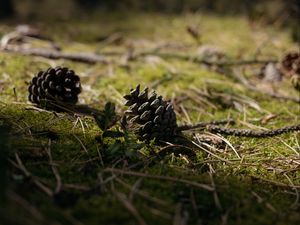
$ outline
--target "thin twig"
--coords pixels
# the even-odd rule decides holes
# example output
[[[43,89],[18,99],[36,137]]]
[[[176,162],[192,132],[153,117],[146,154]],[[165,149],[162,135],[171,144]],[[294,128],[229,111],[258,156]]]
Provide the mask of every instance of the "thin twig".
[[[108,63],[108,60],[102,55],[93,54],[85,53],[65,53],[58,51],[46,49],[34,48],[25,48],[20,46],[16,46],[9,44],[3,44],[2,49],[4,51],[22,54],[27,55],[38,56],[51,59],[66,59],[86,63]],[[211,61],[203,59],[200,59],[194,56],[181,54],[171,53],[167,53],[159,52],[158,49],[154,49],[154,50],[142,52],[135,54],[130,60],[135,60],[141,57],[152,55],[157,56],[168,59],[169,58],[177,59],[194,62],[195,63],[202,64],[210,66],[217,66],[221,67],[226,66],[237,66],[259,64],[263,64],[271,62],[275,63],[278,61],[273,59],[261,60],[254,59],[246,60],[219,61]]]
[[[73,133],[74,134],[72,134],[75,138],[80,144],[86,153],[89,154],[87,149],[83,143],[79,138],[78,136]]]
[[[236,70],[233,70],[233,72],[229,74],[227,74],[236,80],[240,82],[243,86],[249,90],[261,93],[262,94],[270,96],[270,97],[285,100],[292,101],[298,103],[300,103],[300,98],[295,97],[287,96],[280,94],[275,93],[266,91],[266,90],[258,88],[252,84],[244,77],[242,73]]]
[[[135,176],[140,177],[144,177],[152,179],[164,180],[166,181],[177,182],[181,183],[195,187],[204,189],[208,191],[214,191],[214,188],[206,184],[202,184],[192,181],[184,179],[177,178],[168,176],[163,176],[147,174],[133,171],[128,171],[119,169],[111,168],[107,168],[103,171],[105,172],[109,172],[122,174]]]
[[[10,191],[8,191],[7,195],[9,199],[10,199],[19,205],[24,209],[30,213],[39,223],[40,224],[53,224],[57,225],[61,224],[56,221],[51,223],[48,219],[46,220],[40,211],[35,206],[31,204],[23,198],[14,192]]]
[[[225,61],[220,61],[222,62],[216,61],[211,61],[203,59],[200,59],[195,56],[183,54],[169,53],[158,52],[157,49],[153,49],[155,50],[137,53],[132,59],[137,59],[140,57],[146,56],[150,55],[157,56],[164,58],[178,59],[188,61],[194,62],[200,64],[204,64],[210,66],[240,66],[245,65],[264,64],[270,62],[271,62],[275,63],[279,61],[275,59],[268,59],[264,60],[252,59],[239,60]]]
[[[165,207],[167,206],[170,207],[170,205],[166,202],[160,199],[150,196],[147,192],[140,190],[136,189],[132,189],[132,187],[119,178],[115,178],[116,181],[125,187],[125,188],[130,189],[136,194],[152,202]]]
[[[200,122],[196,124],[190,125],[184,125],[177,127],[178,131],[182,131],[189,130],[198,129],[200,128],[205,129],[206,126],[211,125],[218,125],[229,124],[233,124],[236,122],[232,119],[223,119],[225,120],[221,120],[206,122]]]
[[[212,166],[209,163],[210,172],[208,173],[211,180],[211,185],[215,188],[215,192],[214,190],[213,195],[216,207],[220,210],[224,209],[223,208],[220,201],[216,188],[215,182],[213,176]]]
[[[216,158],[229,164],[233,164],[232,163],[231,161],[221,157],[215,154],[202,146],[194,141],[192,141],[193,144],[200,149],[213,156]],[[195,136],[198,142],[207,147],[212,147],[206,143],[201,143],[199,139],[199,135],[197,133],[196,136]]]
[[[299,193],[293,182],[287,174],[284,174],[284,175],[287,179],[292,187],[293,190],[294,188],[296,197],[294,203],[293,202],[292,207],[297,207],[297,206],[299,203]]]
[[[209,125],[205,128],[210,132],[213,133],[217,133],[227,135],[231,135],[241,137],[247,137],[260,138],[264,138],[271,137],[283,134],[285,133],[294,132],[300,131],[300,124],[295,124],[297,125],[287,126],[282,128],[264,131],[258,131],[243,129],[226,128],[214,125]]]
[[[125,195],[125,194],[118,192],[114,190],[113,191],[114,194],[117,198],[132,215],[133,215],[140,225],[147,225],[147,223],[145,221],[138,212],[137,210],[127,198]]]
[[[139,189],[140,186],[143,179],[144,178],[139,178],[130,189],[130,192],[129,197],[128,197],[131,202],[132,202],[135,194]]]
[[[294,189],[300,189],[300,185],[295,185],[287,184],[279,182],[265,178],[252,175],[249,176],[255,179],[258,179],[272,184],[278,186],[282,187],[286,187]]]
[[[221,136],[214,134],[209,134],[216,138],[218,138],[227,144],[234,152],[239,159],[241,159],[240,155],[239,154],[232,144],[226,139]]]
[[[49,188],[47,187],[43,184],[34,176],[28,171],[22,162],[18,154],[16,153],[15,152],[15,156],[17,163],[14,162],[10,160],[11,164],[23,172],[25,176],[31,178],[32,182],[45,193],[49,196],[52,197],[53,195],[53,191]]]
[[[3,47],[3,51],[16,53],[24,55],[37,56],[38,56],[51,59],[65,59],[73,61],[87,63],[91,64],[96,63],[106,63],[108,62],[104,56],[102,55],[93,54],[89,53],[70,53],[57,51],[53,50],[37,48],[26,48],[18,46],[13,46],[9,45],[4,48]]]
[[[53,160],[51,150],[51,139],[48,140],[48,145],[46,149],[47,153],[49,157],[49,163],[51,166],[52,171],[55,177],[57,183],[56,184],[55,193],[59,193],[61,190],[62,186],[62,182],[61,177],[59,173],[57,168],[53,162]]]

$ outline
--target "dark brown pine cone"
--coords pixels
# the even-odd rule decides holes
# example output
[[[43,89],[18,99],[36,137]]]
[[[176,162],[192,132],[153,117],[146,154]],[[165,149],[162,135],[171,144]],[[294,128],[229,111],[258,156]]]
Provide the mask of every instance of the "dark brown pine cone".
[[[300,53],[296,52],[292,52],[287,54],[286,54],[282,60],[281,61],[281,67],[283,71],[282,72],[286,75],[290,76],[294,74],[295,71],[294,70],[293,66],[296,61],[300,59]]]
[[[171,103],[163,100],[162,96],[158,96],[153,90],[148,97],[148,88],[146,88],[140,92],[140,84],[135,89],[131,89],[130,94],[123,97],[128,101],[124,104],[130,108],[125,112],[126,118],[130,123],[138,126],[137,133],[140,140],[144,140],[149,141],[155,138],[156,141],[170,141],[177,133],[177,128],[176,115],[174,111],[173,107]]]
[[[293,61],[293,62],[290,74],[291,74],[291,82],[295,89],[300,92],[300,55],[299,53],[299,57]]]
[[[295,74],[300,75],[300,54],[299,56],[294,62],[292,66],[292,69]]]
[[[28,88],[29,94],[29,101],[36,104],[40,107],[47,108],[52,108],[56,105],[69,104],[76,104],[78,100],[78,96],[81,91],[80,77],[76,75],[74,71],[69,69],[65,67],[57,67],[55,68],[50,68],[44,72],[44,71],[38,72],[36,76],[33,77]]]
[[[291,82],[295,89],[300,92],[300,73],[298,74],[294,74],[291,79]]]

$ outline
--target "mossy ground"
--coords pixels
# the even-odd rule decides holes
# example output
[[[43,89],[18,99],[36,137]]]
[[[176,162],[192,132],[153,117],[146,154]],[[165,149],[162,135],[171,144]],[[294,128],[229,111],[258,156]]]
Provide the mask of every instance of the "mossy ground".
[[[159,46],[166,46],[161,50],[177,54],[195,54],[199,44],[186,32],[186,26],[191,25],[200,31],[202,45],[209,45],[222,49],[228,58],[234,60],[241,58],[251,59],[255,56],[264,59],[279,59],[286,51],[297,50],[296,44],[291,42],[288,31],[260,24],[250,24],[245,18],[199,14],[167,15],[150,14],[105,14],[91,16],[85,19],[66,21],[30,22],[42,30],[43,34],[52,37],[65,51],[102,53],[112,59],[112,63],[91,65],[63,60],[53,60],[0,52],[0,119],[10,124],[11,136],[7,144],[2,141],[2,145],[9,149],[5,198],[0,207],[0,224],[285,224],[299,224],[300,150],[300,134],[287,134],[277,137],[264,139],[225,137],[239,154],[240,159],[229,146],[209,150],[213,155],[195,147],[196,157],[169,154],[164,157],[155,157],[150,153],[159,151],[161,147],[138,142],[135,136],[129,132],[128,140],[119,142],[113,139],[105,139],[101,145],[96,138],[102,133],[92,117],[34,110],[27,100],[27,84],[36,72],[52,66],[62,65],[70,67],[80,75],[83,88],[79,102],[101,110],[107,102],[114,102],[120,115],[124,110],[122,95],[138,84],[155,88],[157,92],[176,103],[178,99],[188,96],[186,100],[175,105],[178,120],[180,124],[222,119],[230,117],[238,121],[237,127],[255,129],[259,127],[276,128],[297,123],[300,117],[299,104],[270,97],[254,91],[250,91],[230,77],[212,71],[192,61],[154,56],[141,57],[136,60],[124,61],[125,54],[132,48],[137,52],[150,51]],[[296,97],[298,93],[292,89],[288,79],[284,79],[281,83],[274,85],[277,92]],[[15,20],[0,23],[0,33],[5,33],[14,29]],[[194,90],[222,94],[226,98],[206,99]],[[250,81],[263,83],[252,75],[257,66],[243,66]],[[62,191],[52,196],[46,194],[47,190],[54,194],[58,178],[53,168],[57,170],[63,184]],[[217,191],[207,191],[194,183],[213,185]],[[110,37],[116,33],[122,36],[123,42],[110,42]],[[32,176],[28,177],[19,167],[18,157]],[[239,99],[234,106],[225,100],[234,96]],[[121,170],[130,170],[138,173],[122,174]],[[273,119],[262,121],[270,114],[276,115]],[[191,133],[187,133],[190,139],[194,140]],[[48,189],[43,191],[39,184]],[[268,89],[271,84],[263,84]],[[52,160],[48,155],[50,148]],[[112,130],[119,129],[117,124]],[[117,171],[108,170],[116,167]]]

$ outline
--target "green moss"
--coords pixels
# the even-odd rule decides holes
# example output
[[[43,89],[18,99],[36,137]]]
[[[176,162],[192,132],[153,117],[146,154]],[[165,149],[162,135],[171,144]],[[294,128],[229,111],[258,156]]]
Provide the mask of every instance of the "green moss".
[[[122,59],[132,44],[137,51],[150,51],[158,45],[173,44],[174,48],[162,50],[193,55],[199,47],[186,31],[186,25],[194,25],[199,28],[202,44],[219,47],[232,59],[240,55],[249,59],[265,41],[269,40],[261,50],[261,58],[279,58],[286,50],[298,49],[288,37],[288,32],[279,30],[275,27],[251,26],[245,18],[240,17],[192,14],[178,15],[143,14],[133,15],[95,14],[88,19],[56,22],[50,21],[43,31],[61,45],[64,51],[76,52],[121,53],[120,57],[109,56],[115,61],[107,65],[90,65],[62,60],[51,60],[0,52],[0,120],[8,121],[12,130],[12,149],[9,155],[10,162],[16,162],[16,152],[29,172],[43,184],[54,191],[58,183],[52,171],[55,166],[63,183],[62,192],[54,197],[46,196],[16,165],[10,164],[7,193],[15,198],[9,198],[6,207],[0,209],[0,219],[6,224],[44,224],[45,221],[64,224],[136,224],[136,212],[149,224],[172,224],[175,216],[188,217],[188,224],[217,224],[223,222],[230,224],[298,224],[300,220],[296,189],[285,185],[300,185],[299,172],[297,168],[300,134],[286,134],[276,138],[264,139],[226,137],[243,159],[238,159],[232,148],[209,149],[226,162],[207,154],[195,147],[196,157],[168,155],[164,158],[152,156],[162,147],[139,142],[132,132],[119,139],[106,138],[100,143],[97,137],[102,133],[91,116],[75,116],[62,113],[42,112],[31,109],[27,99],[27,84],[37,71],[46,69],[51,65],[63,65],[73,68],[80,76],[84,88],[79,101],[101,110],[108,101],[114,102],[120,115],[124,109],[122,96],[137,84],[153,87],[167,99],[175,100],[186,96],[190,97],[176,106],[178,122],[185,123],[223,119],[229,116],[241,121],[234,126],[247,129],[249,124],[271,128],[281,127],[299,122],[299,105],[289,101],[282,101],[248,90],[228,76],[219,74],[191,61],[159,57],[134,60],[124,65]],[[195,89],[203,93],[207,91],[252,102],[259,108],[241,100],[241,111],[218,98],[212,99],[196,94]],[[122,44],[116,44],[98,41],[118,32],[126,38]],[[285,78],[277,88],[291,96],[298,96]],[[106,168],[131,169],[142,174],[129,175],[107,172]],[[195,182],[211,185],[214,181],[216,188],[215,193],[187,184]],[[277,116],[264,124],[260,120],[271,113]],[[12,25],[0,26],[0,33],[6,33]],[[252,81],[253,73],[247,66],[246,76]],[[166,180],[166,177],[179,178],[181,182]],[[53,160],[52,165],[49,161],[49,145]],[[27,208],[39,210],[40,217]],[[148,174],[162,177],[149,178]],[[24,201],[20,201],[16,196],[21,196]],[[112,130],[119,129],[117,124]]]

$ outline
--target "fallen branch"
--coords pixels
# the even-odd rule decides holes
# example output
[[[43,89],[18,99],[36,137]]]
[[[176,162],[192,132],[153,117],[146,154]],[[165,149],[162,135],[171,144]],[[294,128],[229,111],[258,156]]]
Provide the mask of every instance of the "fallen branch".
[[[212,133],[217,133],[227,135],[231,135],[241,137],[249,137],[262,138],[271,137],[291,132],[300,131],[300,124],[298,124],[296,125],[283,127],[278,129],[263,131],[258,131],[242,129],[236,129],[220,127],[215,125],[209,125],[207,126],[207,130]]]
[[[38,56],[51,59],[65,59],[80,62],[92,64],[97,63],[103,63],[105,64],[109,62],[105,57],[106,54],[101,55],[88,53],[66,53],[59,51],[37,48],[26,48],[18,46],[8,45],[4,47],[3,46],[2,50],[8,52],[18,53],[23,55]],[[203,59],[200,59],[196,57],[191,55],[187,55],[171,53],[167,53],[155,52],[150,51],[148,52],[143,52],[135,54],[130,60],[135,60],[141,57],[152,55],[152,56],[156,56],[167,59],[177,59],[181,60],[190,61],[199,64],[203,64],[209,66],[216,66],[220,67],[249,65],[258,64],[263,64],[271,62],[275,63],[278,61],[273,59],[261,60],[253,59],[255,60],[246,60],[224,61],[219,62],[217,61],[211,61]],[[115,53],[116,57],[117,56],[122,54]],[[109,52],[107,55],[111,55]]]
[[[275,59],[267,59],[263,60],[253,59],[238,60],[218,61],[211,61],[204,59],[199,58],[196,56],[183,54],[167,53],[159,52],[155,50],[153,51],[147,51],[138,53],[134,55],[132,59],[137,59],[140,57],[152,55],[153,56],[157,56],[163,58],[179,59],[182,60],[189,61],[210,66],[221,66],[219,67],[234,66],[251,65],[260,64],[264,64],[272,62],[272,63],[276,63],[279,61]]]
[[[292,101],[298,103],[300,103],[300,98],[283,95],[271,92],[258,88],[250,83],[241,73],[236,70],[235,70],[230,74],[226,74],[228,75],[239,82],[246,88],[249,90],[261,93],[262,94],[270,96],[270,97],[285,100]]]
[[[80,62],[92,64],[97,63],[108,63],[107,58],[106,60],[104,56],[95,54],[87,53],[66,53],[58,51],[46,49],[34,48],[26,48],[17,46],[7,45],[1,50],[8,52],[18,53],[23,55],[38,56],[51,59],[66,59],[68,60]]]
[[[224,120],[215,121],[207,122],[201,122],[196,124],[190,125],[183,125],[178,127],[178,131],[181,131],[190,130],[202,128],[204,129],[209,125],[215,125],[232,124],[236,122],[232,119],[226,119]]]

